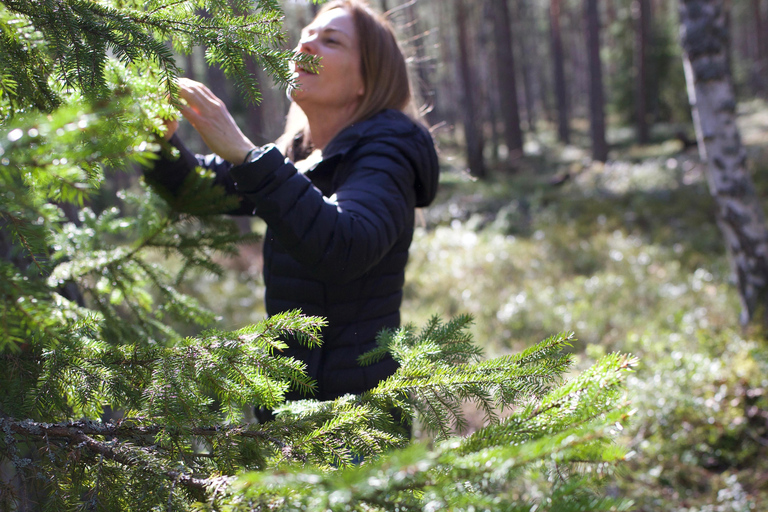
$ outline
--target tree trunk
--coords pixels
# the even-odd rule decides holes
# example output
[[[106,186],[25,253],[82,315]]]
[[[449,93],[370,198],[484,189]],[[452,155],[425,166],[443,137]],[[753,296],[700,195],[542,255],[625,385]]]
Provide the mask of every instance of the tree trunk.
[[[494,168],[498,168],[501,153],[500,149],[502,145],[506,146],[503,140],[504,130],[499,126],[503,121],[503,116],[501,112],[500,97],[503,93],[498,82],[498,73],[494,72],[498,65],[494,57],[475,59],[474,74],[477,78],[475,83],[479,85],[478,93],[481,109],[481,125],[485,136],[490,136],[490,142],[486,137],[485,151],[484,155],[489,159]],[[481,3],[482,19],[474,39],[476,45],[473,55],[481,55],[486,56],[495,55],[494,24],[494,7],[491,1]],[[502,169],[509,170],[509,166],[503,166]],[[491,132],[485,132],[489,128]]]
[[[602,41],[608,48],[616,47],[617,43],[616,35],[613,29],[614,25],[618,22],[618,15],[614,0],[606,0],[605,5],[605,13],[606,17],[605,22],[605,26],[609,29],[603,34]],[[605,70],[607,76],[613,76],[617,71],[617,59],[613,58],[614,59],[608,59]]]
[[[752,0],[752,4],[755,27],[755,43],[756,49],[755,60],[755,64],[752,71],[753,75],[752,80],[755,85],[755,92],[761,95],[765,95],[766,88],[764,83],[766,66],[766,53],[764,28],[763,19],[763,15],[761,5],[761,0]]]
[[[585,16],[589,77],[590,119],[590,128],[592,144],[592,158],[597,161],[606,162],[608,154],[608,146],[606,141],[604,103],[604,94],[601,61],[600,56],[600,23],[597,0],[586,0],[585,9]]]
[[[424,103],[425,117],[429,125],[432,121],[431,117],[432,108],[434,104],[434,92],[431,80],[427,69],[429,57],[425,48],[425,39],[428,33],[423,30],[415,11],[413,4],[407,4],[406,11],[412,44],[415,48],[415,61],[414,65],[418,82],[417,86],[420,101]]]
[[[504,129],[504,140],[508,151],[509,159],[514,159],[522,156],[523,142],[518,105],[514,57],[512,44],[511,21],[507,0],[492,0],[492,5],[494,40],[496,53],[496,68],[500,109],[500,114]]]
[[[589,85],[588,60],[586,48],[586,28],[584,24],[584,0],[577,2],[583,7],[577,10],[569,7],[569,1],[561,1],[561,22],[563,47],[568,49],[568,59],[564,63],[567,80],[568,105],[569,118],[576,116],[587,118],[589,114],[584,98],[588,97],[589,91]]]
[[[727,247],[736,279],[742,306],[741,322],[744,326],[758,315],[765,326],[768,321],[766,302],[768,295],[768,232],[762,207],[746,165],[746,152],[741,142],[736,120],[736,103],[727,56],[728,14],[722,0],[680,0],[679,6],[684,65],[697,139],[701,156],[707,163],[709,188],[716,204],[716,217]]]
[[[568,113],[567,93],[565,80],[564,55],[562,44],[562,37],[560,23],[561,0],[551,0],[550,5],[550,28],[552,59],[554,68],[554,87],[557,106],[558,122],[558,137],[560,141],[566,144],[570,143],[570,135]]]
[[[452,65],[436,69],[439,77],[441,72],[443,77],[435,82],[437,89],[435,96],[435,117],[447,126],[455,126],[461,123],[459,119],[462,114],[459,98],[461,97],[461,89],[460,85],[461,79],[458,66]],[[438,9],[436,14],[439,40],[438,49],[440,62],[447,63],[453,63],[458,62],[457,49],[455,43],[457,38],[455,34],[455,25],[451,8]],[[449,130],[455,136],[457,130]]]
[[[550,35],[541,33],[536,25],[539,15],[542,14],[548,18],[548,14],[535,10],[540,9],[548,11],[549,5],[542,6],[535,2],[528,3],[532,9],[530,16],[532,26],[529,29],[528,35],[531,40],[531,51],[533,65],[534,77],[534,82],[537,86],[535,90],[537,99],[541,107],[540,111],[543,113],[545,119],[550,123],[556,122],[556,108],[551,104],[555,97],[554,90],[554,84],[550,83],[552,76],[552,69],[551,65],[552,59],[550,51],[551,47],[545,51],[544,47],[548,45],[546,40],[542,41],[542,38],[548,39]]]
[[[648,82],[647,63],[647,49],[649,44],[650,28],[650,0],[635,0],[635,5],[634,7],[637,21],[636,30],[636,43],[635,50],[636,54],[635,63],[637,73],[636,78],[636,117],[637,139],[640,144],[648,144],[650,140],[649,134],[647,101],[648,97],[647,86]]]
[[[462,106],[464,121],[464,133],[467,150],[467,164],[472,174],[480,178],[485,177],[486,171],[483,156],[483,138],[478,117],[479,110],[475,94],[477,88],[474,83],[471,65],[469,46],[470,42],[467,25],[467,12],[464,0],[455,0],[455,19],[458,32],[459,68],[459,73],[461,77],[463,97]]]
[[[534,94],[531,45],[536,43],[529,39],[529,31],[524,28],[528,28],[528,0],[518,0],[514,3],[517,7],[517,11],[516,15],[517,23],[520,28],[519,35],[515,40],[519,43],[519,53],[521,64],[521,69],[523,80],[525,112],[525,117],[528,131],[532,132],[536,131],[536,105]],[[532,31],[536,31],[535,26]]]

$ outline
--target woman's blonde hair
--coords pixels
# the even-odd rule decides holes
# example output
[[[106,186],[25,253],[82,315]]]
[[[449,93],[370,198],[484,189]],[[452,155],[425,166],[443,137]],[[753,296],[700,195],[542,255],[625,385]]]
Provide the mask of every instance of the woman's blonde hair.
[[[416,110],[413,106],[413,102],[406,60],[396,38],[394,30],[388,20],[382,15],[375,11],[363,0],[334,0],[323,5],[318,14],[337,8],[346,9],[352,16],[358,39],[361,62],[360,66],[364,87],[364,91],[350,124],[364,120],[386,109],[396,109],[413,116]],[[299,155],[293,155],[292,146],[294,138],[302,132],[306,133],[306,118],[297,104],[293,103],[287,116],[285,131],[278,141],[278,145],[291,158],[296,159]],[[305,147],[312,141],[303,140]]]

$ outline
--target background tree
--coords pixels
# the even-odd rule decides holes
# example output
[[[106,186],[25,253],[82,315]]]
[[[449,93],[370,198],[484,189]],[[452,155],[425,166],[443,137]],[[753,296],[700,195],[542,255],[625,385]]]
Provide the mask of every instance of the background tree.
[[[493,56],[496,50],[493,38],[493,27],[495,22],[493,12],[493,6],[488,2],[483,2],[470,7],[476,14],[480,20],[476,29],[475,45],[473,54],[483,57],[473,59],[473,65],[476,76],[475,83],[478,89],[476,99],[480,108],[479,117],[480,125],[487,142],[484,146],[484,155],[494,169],[499,167],[501,156],[504,135],[504,131],[500,101],[500,97],[502,93],[498,84],[498,74]]]
[[[648,72],[648,49],[650,45],[651,29],[651,5],[650,0],[635,0],[633,7],[636,19],[636,99],[637,112],[636,116],[637,136],[639,144],[647,144],[650,139],[648,120],[648,107],[647,100],[649,96],[647,85],[649,81]]]
[[[549,18],[550,22],[550,41],[552,58],[553,74],[553,79],[557,109],[557,117],[558,137],[561,142],[568,144],[570,140],[569,116],[567,98],[564,55],[560,20],[561,14],[561,0],[550,0]]]
[[[587,28],[587,46],[590,82],[589,94],[590,116],[590,129],[592,144],[592,156],[595,160],[605,162],[608,156],[608,148],[605,131],[604,96],[600,50],[600,40],[601,28],[597,0],[585,0],[585,24]]]
[[[475,74],[473,70],[473,60],[470,56],[474,54],[470,48],[471,40],[468,26],[469,22],[469,13],[464,0],[454,0],[454,13],[458,36],[456,43],[458,47],[458,60],[457,64],[461,81],[462,93],[461,108],[464,120],[463,125],[468,167],[474,175],[481,178],[485,176],[486,171],[483,153],[484,141],[482,124],[478,115],[480,111],[477,101],[477,88],[475,84]]]
[[[518,90],[516,81],[515,64],[511,29],[512,23],[510,12],[507,0],[492,0],[493,26],[494,40],[496,53],[495,65],[500,103],[500,111],[502,123],[504,130],[504,139],[509,157],[513,159],[522,155],[523,141],[518,104]]]
[[[530,18],[530,9],[528,0],[522,0],[513,3],[516,9],[514,31],[518,36],[513,40],[518,43],[520,68],[523,79],[525,114],[527,129],[532,132],[536,131],[537,112],[535,89],[535,77],[537,62],[533,53],[538,46],[535,41],[537,32],[534,20]]]

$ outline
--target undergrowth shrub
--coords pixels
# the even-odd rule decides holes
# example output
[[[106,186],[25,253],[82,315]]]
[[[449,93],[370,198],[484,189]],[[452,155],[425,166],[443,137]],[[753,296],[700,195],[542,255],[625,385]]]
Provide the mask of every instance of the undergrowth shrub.
[[[662,503],[670,507],[669,493],[676,492],[693,504],[703,505],[720,503],[721,507],[700,510],[754,510],[759,498],[744,491],[742,484],[751,489],[760,488],[765,477],[765,458],[768,453],[768,362],[763,342],[747,339],[729,330],[717,331],[698,329],[691,335],[680,334],[688,329],[683,324],[677,332],[652,329],[630,336],[629,344],[647,356],[647,366],[629,382],[639,413],[632,428],[634,447],[641,456],[635,458],[629,473],[629,483],[644,482],[636,487],[626,485],[642,504]]]
[[[731,271],[713,215],[702,168],[690,154],[667,154],[634,162],[627,160],[586,166],[557,189],[546,184],[546,173],[539,180],[538,190],[530,191],[531,175],[518,190],[514,179],[497,184],[488,204],[478,198],[488,186],[464,184],[464,196],[451,189],[439,215],[440,222],[420,231],[414,242],[406,292],[405,317],[417,319],[435,310],[469,310],[477,317],[476,334],[494,344],[490,351],[506,352],[549,330],[571,329],[580,334],[572,349],[581,367],[617,348],[641,355],[642,365],[630,380],[629,393],[637,407],[637,418],[623,433],[636,452],[616,491],[635,499],[639,510],[709,511],[714,512],[758,510],[768,500],[764,486],[768,473],[768,423],[766,397],[767,353],[762,333],[738,334],[738,299],[731,282]],[[760,160],[753,167],[764,168]]]

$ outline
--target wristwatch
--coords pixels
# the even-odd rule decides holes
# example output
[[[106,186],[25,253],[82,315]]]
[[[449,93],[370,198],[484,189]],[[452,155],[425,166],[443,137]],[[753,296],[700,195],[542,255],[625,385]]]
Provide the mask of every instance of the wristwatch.
[[[273,146],[273,144],[269,144],[265,146],[256,146],[249,150],[242,162],[241,165],[252,162],[258,159]]]
[[[273,144],[266,145],[252,148],[247,154],[242,164],[236,165],[229,171],[239,191],[250,191],[255,190],[260,182],[269,174],[279,169],[285,162],[285,158],[279,149]]]

